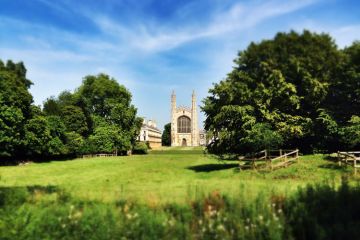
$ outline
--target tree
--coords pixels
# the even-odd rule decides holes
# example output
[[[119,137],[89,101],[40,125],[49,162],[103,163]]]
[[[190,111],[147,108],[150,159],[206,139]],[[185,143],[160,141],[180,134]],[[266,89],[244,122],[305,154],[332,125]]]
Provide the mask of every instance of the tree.
[[[61,109],[58,103],[57,98],[56,100],[53,96],[49,98],[43,103],[43,111],[46,115],[50,116],[51,115],[60,115]]]
[[[348,123],[348,125],[342,130],[344,131],[343,140],[347,144],[350,149],[357,150],[360,148],[360,117],[355,115],[353,116],[352,116]]]
[[[26,69],[23,63],[14,63],[8,60],[5,65],[0,59],[0,157],[9,157],[13,158],[22,155],[22,149],[24,149],[24,136],[25,132],[24,127],[25,123],[31,118],[31,105],[33,100],[31,95],[28,90],[32,83],[26,77]]]
[[[122,152],[126,152],[132,148],[130,136],[121,131],[114,125],[105,126],[96,128],[93,134],[89,136],[89,141],[91,148],[90,148],[92,153],[113,153],[117,151]]]
[[[64,123],[66,123],[66,128],[67,132],[76,132],[83,136],[85,136],[88,132],[88,128],[85,115],[84,114],[81,108],[76,106],[70,105],[66,106],[64,106],[61,111],[61,118]]]
[[[79,154],[84,153],[91,152],[91,149],[87,150],[86,149],[85,150],[86,146],[84,146],[85,142],[84,138],[78,133],[76,132],[67,132],[66,134],[65,132],[66,140],[66,150],[67,154],[71,154],[71,155],[75,154]]]
[[[22,145],[22,141],[23,123],[24,117],[22,113],[21,109],[14,106],[8,106],[3,103],[0,97],[0,157],[10,157],[16,155],[16,150]]]
[[[171,123],[167,123],[164,127],[164,130],[162,134],[162,145],[165,146],[170,146],[171,144]]]
[[[84,106],[89,113],[101,116],[102,117],[108,117],[114,104],[121,104],[125,107],[129,107],[131,100],[131,95],[129,91],[123,86],[118,84],[115,79],[111,78],[105,74],[100,74],[96,76],[89,75],[85,77],[82,84],[78,90],[75,94],[78,98],[82,100],[85,106]]]
[[[27,155],[30,156],[38,156],[45,155],[49,153],[48,148],[48,144],[52,139],[46,118],[42,116],[37,116],[29,120],[25,126],[25,141],[27,149]]]
[[[67,151],[71,154],[104,152],[123,151],[127,151],[131,149],[135,142],[140,130],[142,119],[136,116],[137,110],[131,103],[131,94],[125,87],[117,83],[116,80],[104,74],[100,74],[96,76],[86,76],[83,81],[82,85],[72,93],[68,91],[62,92],[57,98],[53,97],[49,98],[44,104],[44,112],[48,115],[54,115],[59,116],[66,127],[65,137],[63,141],[66,146]]]
[[[300,34],[293,31],[289,33],[278,33],[273,40],[265,40],[259,43],[251,43],[246,50],[240,52],[238,58],[234,61],[236,65],[223,81],[214,85],[209,91],[210,96],[204,99],[204,105],[202,109],[206,114],[205,129],[214,133],[214,140],[209,147],[212,152],[219,153],[229,152],[243,154],[250,150],[245,143],[257,142],[258,134],[250,134],[251,132],[258,133],[258,124],[266,124],[266,128],[274,133],[283,139],[283,146],[291,148],[299,147],[304,151],[310,151],[317,147],[321,137],[317,134],[316,127],[322,117],[320,109],[330,109],[330,102],[327,97],[330,92],[337,91],[334,87],[339,74],[339,64],[343,62],[344,54],[339,50],[330,36],[326,34],[318,34],[305,31]],[[356,84],[352,81],[350,86],[354,88]],[[357,51],[351,49],[352,53]]]
[[[358,115],[360,112],[360,42],[358,41],[341,51],[342,55],[342,61],[340,61],[337,70],[337,76],[331,79],[329,86],[329,93],[326,99],[325,106],[328,110],[334,116],[335,120],[342,125],[346,125],[347,123],[353,115]]]
[[[72,93],[64,90],[58,97],[50,97],[44,103],[43,110],[32,104],[33,99],[28,90],[32,83],[26,77],[26,70],[22,62],[16,64],[9,60],[5,65],[0,59],[0,158],[9,158],[14,159],[22,157],[47,157],[90,152],[111,152],[115,151],[125,152],[131,149],[140,130],[142,119],[136,116],[137,110],[131,103],[131,93],[122,85],[118,84],[116,80],[103,73],[96,76],[86,76],[81,86]]]

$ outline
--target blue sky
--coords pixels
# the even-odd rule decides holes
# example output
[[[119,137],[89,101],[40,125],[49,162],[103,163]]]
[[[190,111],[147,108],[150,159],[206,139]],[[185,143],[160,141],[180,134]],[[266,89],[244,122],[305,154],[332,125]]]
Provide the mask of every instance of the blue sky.
[[[119,83],[124,85],[133,93],[133,102],[138,109],[138,114],[149,119],[155,119],[161,129],[165,123],[170,122],[170,95],[172,90],[176,90],[178,105],[190,105],[192,89],[196,91],[199,105],[213,83],[222,80],[232,68],[237,52],[246,48],[251,41],[259,42],[263,39],[272,38],[276,32],[294,30],[300,31],[304,29],[331,34],[341,49],[360,37],[360,1],[340,0],[315,0],[289,1],[273,0],[266,1],[256,0],[237,1],[233,0],[106,0],[0,0],[0,59],[5,60],[23,61],[28,69],[28,77],[34,84],[30,90],[37,105],[41,105],[47,97],[56,96],[63,90],[73,90],[80,85],[84,76],[104,72],[117,79]],[[200,113],[200,126],[205,118]]]

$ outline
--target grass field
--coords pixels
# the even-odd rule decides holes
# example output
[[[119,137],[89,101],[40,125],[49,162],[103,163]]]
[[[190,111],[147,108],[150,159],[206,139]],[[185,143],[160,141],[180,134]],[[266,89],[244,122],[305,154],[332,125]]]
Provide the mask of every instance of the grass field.
[[[165,148],[146,155],[69,160],[43,163],[32,163],[20,166],[0,167],[0,240],[29,239],[155,239],[230,239],[360,239],[360,191],[359,178],[353,176],[351,169],[340,168],[325,155],[314,155],[302,156],[298,162],[287,168],[269,172],[260,172],[252,170],[238,171],[236,161],[221,162],[209,155],[204,155],[201,148]]]
[[[283,194],[289,194],[294,190],[309,183],[320,183],[326,181],[338,184],[345,173],[351,176],[351,169],[338,168],[336,163],[326,160],[324,155],[312,155],[302,156],[298,162],[287,168],[269,172],[259,172],[251,170],[237,171],[237,161],[221,161],[209,155],[204,155],[201,148],[166,148],[157,151],[153,151],[147,155],[138,155],[119,157],[80,159],[65,161],[56,161],[44,163],[32,163],[22,166],[0,167],[0,186],[4,187],[23,186],[53,186],[64,190],[72,195],[72,197],[84,200],[97,200],[107,202],[112,202],[121,199],[132,200],[145,203],[156,204],[175,202],[181,203],[207,194],[216,191],[223,193],[229,196],[243,194],[248,198],[255,196],[262,192],[275,192]]]

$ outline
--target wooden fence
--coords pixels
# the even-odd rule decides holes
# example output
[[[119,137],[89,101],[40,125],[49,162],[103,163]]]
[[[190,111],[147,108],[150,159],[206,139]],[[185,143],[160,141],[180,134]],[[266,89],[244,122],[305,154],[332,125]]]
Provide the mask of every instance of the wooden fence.
[[[346,166],[350,166],[354,168],[354,174],[358,173],[357,172],[357,168],[360,168],[360,151],[346,152],[342,152],[338,151],[337,155],[338,161],[339,166],[342,166],[343,164]]]
[[[87,158],[100,157],[104,157],[117,156],[117,154],[90,154],[86,155],[83,155],[82,158]]]
[[[240,169],[244,169],[249,168],[256,169],[263,168],[271,170],[271,171],[279,168],[286,167],[293,163],[297,161],[299,157],[299,149],[291,150],[277,149],[279,150],[264,150],[238,159],[240,160],[239,165]]]

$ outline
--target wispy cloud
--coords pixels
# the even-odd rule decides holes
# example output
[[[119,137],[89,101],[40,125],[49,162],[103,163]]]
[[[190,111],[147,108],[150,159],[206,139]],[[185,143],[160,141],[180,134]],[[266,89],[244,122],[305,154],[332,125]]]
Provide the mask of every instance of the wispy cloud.
[[[308,29],[308,30],[320,33],[326,33],[333,37],[337,45],[341,48],[351,45],[355,40],[360,40],[360,24],[339,25],[339,24],[324,23],[316,20],[308,19],[304,19],[301,23],[297,23],[290,26],[297,31],[301,31],[304,29]]]
[[[248,5],[240,3],[235,4],[225,11],[215,13],[209,21],[201,26],[193,27],[191,22],[179,29],[169,29],[160,25],[156,25],[156,30],[143,23],[127,26],[112,20],[104,16],[99,16],[94,18],[94,22],[101,30],[105,34],[109,34],[122,41],[126,40],[132,48],[150,52],[157,52],[169,50],[190,42],[200,39],[220,36],[224,34],[249,28],[269,18],[274,17],[292,12],[313,4],[315,0],[306,0],[302,1],[290,1],[286,2],[274,1],[266,2],[256,5],[252,4]]]

